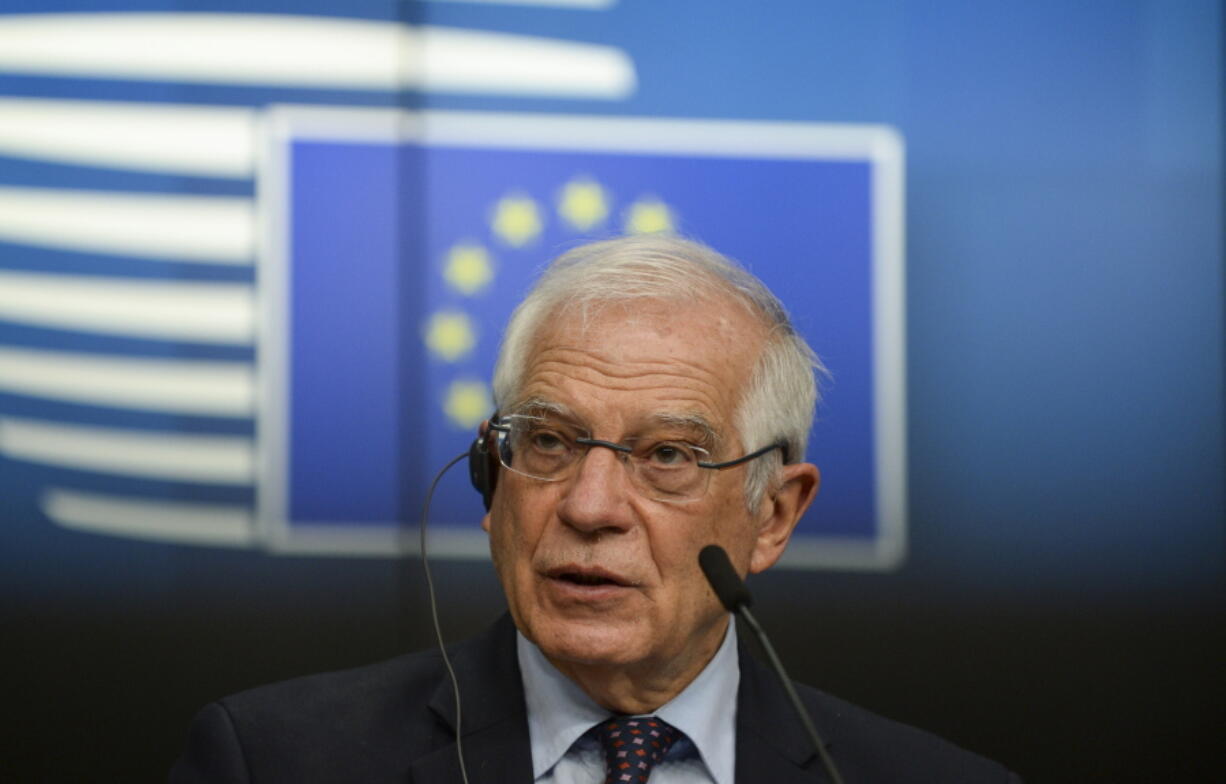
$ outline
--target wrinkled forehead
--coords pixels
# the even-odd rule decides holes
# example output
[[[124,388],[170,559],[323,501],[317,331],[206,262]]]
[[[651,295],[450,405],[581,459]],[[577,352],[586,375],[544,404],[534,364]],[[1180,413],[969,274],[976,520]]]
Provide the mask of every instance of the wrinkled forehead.
[[[590,418],[601,415],[618,417],[624,425],[650,421],[686,422],[719,434],[730,431],[738,405],[752,376],[765,336],[765,327],[738,303],[681,302],[653,299],[606,303],[596,308],[560,308],[542,322],[529,351],[515,406],[531,401],[567,409],[568,413]]]

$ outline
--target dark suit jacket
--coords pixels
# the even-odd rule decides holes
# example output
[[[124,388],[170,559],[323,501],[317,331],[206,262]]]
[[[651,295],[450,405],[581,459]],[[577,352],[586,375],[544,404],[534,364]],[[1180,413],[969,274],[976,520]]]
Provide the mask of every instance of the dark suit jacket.
[[[454,732],[455,717],[453,692],[437,650],[404,656],[364,668],[297,679],[232,696],[207,706],[192,723],[186,750],[170,774],[172,784],[236,782],[303,784],[347,784],[460,782]],[[847,784],[1020,782],[1004,768],[926,733],[876,716],[809,687],[797,687]],[[525,704],[516,653],[514,626],[507,615],[479,637],[450,649],[462,692],[462,745],[471,784],[531,781],[531,756]],[[828,782],[819,760],[774,675],[742,650],[737,712],[736,778],[738,782]]]

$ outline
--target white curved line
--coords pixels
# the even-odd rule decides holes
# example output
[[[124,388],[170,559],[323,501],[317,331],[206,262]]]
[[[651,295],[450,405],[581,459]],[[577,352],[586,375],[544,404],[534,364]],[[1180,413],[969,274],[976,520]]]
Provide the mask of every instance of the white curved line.
[[[85,493],[53,488],[44,493],[40,503],[43,511],[53,522],[70,529],[149,540],[212,546],[249,546],[255,541],[251,515],[248,509],[238,506],[159,501]]]
[[[0,186],[0,240],[11,242],[66,250],[225,265],[250,265],[254,254],[255,210],[250,198],[146,194]]]
[[[0,98],[0,154],[113,168],[245,179],[253,174],[255,110],[243,108],[164,104],[10,98]]]
[[[618,0],[429,0],[433,2],[439,2],[525,6],[539,6],[591,10],[601,10],[611,7]]]
[[[435,28],[422,34],[419,40],[421,55],[408,61],[409,68],[420,68],[419,74],[407,73],[404,87],[420,86],[432,90],[471,93],[487,93],[615,99],[626,98],[634,92],[636,80],[633,64],[623,51],[610,47],[554,41],[547,39]]]
[[[0,347],[0,391],[78,403],[193,415],[250,417],[254,409],[253,369],[249,363],[139,358]]]
[[[417,89],[464,92],[619,99],[632,93],[636,80],[632,62],[622,50],[611,47],[492,32],[428,27],[412,28],[393,22],[287,15],[181,13],[16,14],[0,18],[0,70],[81,76],[367,90]]]
[[[251,484],[254,467],[252,441],[248,437],[138,431],[91,426],[61,424],[14,418],[0,418],[0,452],[13,459],[66,468],[153,479],[218,484]]]
[[[178,282],[0,271],[0,319],[36,326],[163,340],[246,345],[252,343],[254,332],[254,301],[250,285],[195,282]]]

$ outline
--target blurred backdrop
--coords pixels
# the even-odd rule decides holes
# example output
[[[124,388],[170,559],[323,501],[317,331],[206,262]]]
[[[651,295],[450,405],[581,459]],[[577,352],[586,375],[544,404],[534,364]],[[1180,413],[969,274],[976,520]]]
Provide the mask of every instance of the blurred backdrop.
[[[159,780],[180,749],[191,714],[209,700],[259,683],[377,660],[432,644],[414,527],[424,485],[487,413],[490,365],[504,319],[543,262],[585,238],[654,231],[681,231],[742,260],[776,288],[832,371],[809,450],[826,481],[787,565],[751,581],[763,619],[794,677],[1002,760],[1034,782],[1214,780],[1223,729],[1226,585],[1223,270],[1223,7],[1221,2],[856,3],[533,0],[398,2],[2,2],[0,13],[0,608],[8,717],[0,769],[4,781]],[[504,610],[479,529],[480,502],[457,470],[444,481],[431,521],[444,630],[453,640],[475,632]]]

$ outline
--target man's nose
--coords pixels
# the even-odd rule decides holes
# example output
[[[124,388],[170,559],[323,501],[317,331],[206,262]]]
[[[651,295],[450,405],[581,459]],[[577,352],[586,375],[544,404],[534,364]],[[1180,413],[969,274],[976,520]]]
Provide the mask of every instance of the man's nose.
[[[631,490],[627,468],[620,453],[600,446],[592,446],[575,467],[575,472],[567,481],[567,485],[557,507],[558,514],[565,523],[579,530],[592,532],[604,529],[625,529],[632,523],[629,496]]]

